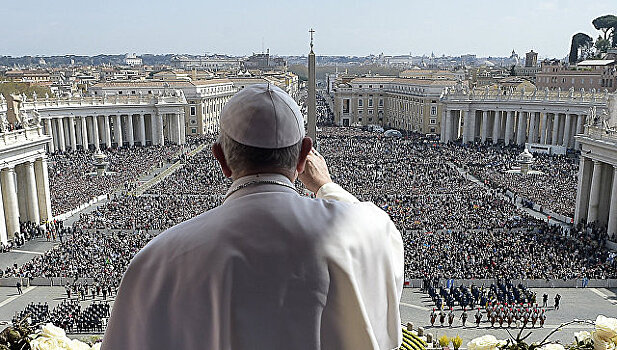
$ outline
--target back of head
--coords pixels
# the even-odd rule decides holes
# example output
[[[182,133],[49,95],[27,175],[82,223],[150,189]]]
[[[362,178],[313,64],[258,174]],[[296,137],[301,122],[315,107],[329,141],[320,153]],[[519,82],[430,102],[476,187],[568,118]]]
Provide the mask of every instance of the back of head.
[[[297,163],[301,148],[302,140],[305,136],[304,125],[304,119],[297,104],[286,92],[271,84],[253,84],[239,92],[226,104],[221,113],[220,122],[220,128],[221,132],[219,140],[228,165],[233,172],[257,171],[261,169],[294,169]]]

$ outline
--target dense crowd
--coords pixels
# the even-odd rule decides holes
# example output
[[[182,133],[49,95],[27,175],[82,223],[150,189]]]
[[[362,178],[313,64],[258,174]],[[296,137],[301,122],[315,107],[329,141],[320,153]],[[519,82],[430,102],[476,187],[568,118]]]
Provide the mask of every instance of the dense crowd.
[[[528,215],[489,180],[486,184],[470,181],[462,168],[474,169],[480,178],[495,179],[482,165],[493,164],[500,170],[512,165],[518,153],[507,149],[490,148],[466,148],[454,145],[443,145],[415,136],[408,138],[389,138],[373,133],[346,128],[324,128],[319,140],[320,153],[325,156],[334,180],[362,200],[372,201],[388,213],[402,233],[406,247],[406,278],[528,278],[539,279],[604,278],[617,276],[616,257],[604,247],[606,231],[595,227],[576,227],[566,232],[557,226],[550,226]],[[60,246],[20,267],[10,267],[3,271],[4,276],[94,278],[103,286],[116,286],[130,259],[154,234],[219,205],[230,182],[224,178],[207,146],[200,153],[182,158],[183,166],[147,191],[144,195],[116,194],[106,204],[91,212],[82,214],[76,225],[80,234],[72,234]],[[549,173],[555,171],[574,172],[576,163],[567,158],[546,156],[538,157],[540,170]],[[556,194],[549,180],[535,187],[539,198],[552,198],[557,202],[565,198]],[[196,144],[214,141],[214,137],[202,137],[190,141]],[[518,175],[518,180],[525,181],[535,181]],[[486,157],[479,157],[485,151]]]
[[[76,152],[56,153],[50,156],[48,162],[52,212],[56,215],[70,211],[98,196],[109,194],[125,185],[125,189],[139,177],[155,167],[162,166],[163,162],[171,162],[178,154],[180,147],[175,145],[166,145],[166,146],[136,147],[104,150],[108,163],[106,176],[94,176],[95,168],[92,152]]]
[[[490,186],[504,191],[508,190],[534,203],[558,213],[572,218],[574,214],[575,202],[577,187],[578,162],[575,157],[559,155],[535,154],[531,168],[541,173],[535,173],[524,176],[510,171],[520,166],[518,160],[521,150],[515,147],[487,146],[481,145],[466,147],[455,145],[449,147],[443,147],[445,152],[451,153],[452,161],[461,167],[466,167],[472,175],[484,181]]]

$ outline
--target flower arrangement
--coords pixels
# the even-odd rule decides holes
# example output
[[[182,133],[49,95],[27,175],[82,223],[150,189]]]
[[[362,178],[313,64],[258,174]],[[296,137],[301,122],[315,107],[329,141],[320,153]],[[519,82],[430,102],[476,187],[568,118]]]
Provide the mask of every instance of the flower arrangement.
[[[531,335],[531,331],[524,336],[521,336],[525,328],[523,326],[516,337],[512,336],[508,330],[511,339],[503,340],[499,340],[491,335],[487,335],[473,339],[467,345],[468,350],[575,350],[617,350],[617,319],[599,315],[595,321],[576,320],[562,324],[551,332],[541,341],[528,344],[524,341]],[[590,332],[586,331],[578,332],[574,334],[574,342],[565,346],[557,343],[550,342],[549,338],[564,327],[575,323],[585,323],[594,325],[594,330]]]
[[[438,339],[438,341],[441,347],[443,348],[447,347],[450,342],[450,339],[445,335],[444,335]]]
[[[39,333],[35,334],[34,338],[30,342],[30,348],[33,350],[99,350],[101,346],[101,343],[95,343],[92,347],[89,345],[76,339],[69,339],[66,335],[65,331],[61,328],[57,327],[50,323],[44,325]]]
[[[458,350],[461,346],[463,341],[461,337],[458,334],[456,337],[451,339],[452,344],[455,350]]]

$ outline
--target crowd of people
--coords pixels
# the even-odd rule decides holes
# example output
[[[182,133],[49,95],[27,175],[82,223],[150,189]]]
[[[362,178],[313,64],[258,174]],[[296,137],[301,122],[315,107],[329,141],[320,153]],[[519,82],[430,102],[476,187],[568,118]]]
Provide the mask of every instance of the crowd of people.
[[[508,171],[520,166],[518,160],[521,152],[519,148],[488,145],[478,145],[463,147],[459,145],[442,146],[443,151],[451,154],[452,161],[459,166],[467,168],[472,175],[483,181],[491,187],[505,192],[507,190],[527,200],[570,218],[574,216],[575,201],[577,188],[578,162],[576,158],[572,156],[561,155],[535,154],[531,168],[539,173],[532,173],[525,176]]]
[[[177,157],[181,146],[171,145],[163,146],[137,147],[104,150],[108,164],[105,176],[95,176],[95,164],[92,152],[60,152],[53,154],[49,157],[48,164],[52,212],[56,215],[70,211],[98,196],[112,193],[119,188],[127,188],[141,176],[153,168],[162,166],[164,162],[170,162]]]
[[[574,206],[577,161],[563,156],[537,156],[533,167],[546,175],[523,176],[505,172],[515,166],[520,149],[486,146],[443,145],[417,135],[405,138],[390,138],[377,133],[348,128],[324,127],[319,136],[317,146],[327,161],[333,180],[363,201],[371,201],[388,213],[402,234],[405,247],[405,278],[410,279],[580,279],[617,277],[617,254],[606,249],[607,231],[594,225],[576,226],[566,230],[530,216],[503,193],[508,190],[557,212],[568,215]],[[139,196],[130,191],[110,195],[108,202],[92,211],[80,214],[79,220],[70,228],[56,221],[44,227],[24,223],[17,245],[32,237],[47,235],[48,239],[59,239],[61,243],[46,253],[21,266],[10,266],[0,272],[3,277],[64,277],[73,281],[66,286],[67,300],[111,299],[131,259],[153,236],[170,227],[220,205],[231,181],[223,176],[208,147],[193,155],[180,154],[178,146],[152,147],[107,151],[110,175],[95,178],[83,175],[93,170],[91,153],[54,154],[49,161],[52,198],[56,212],[70,210],[92,196],[109,193],[123,183],[129,189],[138,176],[165,162],[180,161],[181,167]],[[487,322],[495,315],[495,322],[524,319],[525,312],[509,314],[504,305],[512,303],[508,294],[504,302],[492,286],[482,291],[487,298],[477,297],[463,302],[463,308],[485,307],[488,299],[496,309],[484,311]],[[76,321],[68,325],[65,318],[57,323],[76,328],[96,329],[98,322],[95,318],[80,325]],[[214,135],[187,138],[190,147],[215,142]],[[297,182],[298,192],[305,194],[302,185]],[[471,287],[459,295],[475,293]],[[468,173],[482,181],[470,181]],[[518,288],[506,287],[509,294]],[[529,323],[534,316],[530,310]]]
[[[605,278],[617,276],[616,259],[605,247],[606,232],[594,226],[573,228],[567,232],[557,226],[550,226],[515,205],[512,199],[503,195],[506,189],[517,191],[505,183],[496,184],[504,170],[515,165],[519,150],[495,147],[463,147],[459,145],[443,145],[416,135],[408,138],[388,138],[376,133],[348,128],[325,127],[319,138],[318,147],[328,163],[333,179],[362,200],[373,202],[388,213],[402,233],[406,247],[406,278],[422,278],[429,276],[444,278],[527,278],[540,279]],[[118,195],[96,210],[81,216],[77,224],[85,230],[133,230],[156,233],[219,205],[230,183],[222,174],[207,146],[201,152],[183,159],[183,166],[140,196]],[[537,168],[547,176],[515,176],[513,183],[526,183],[524,195],[531,193],[553,204],[552,208],[565,207],[571,198],[566,195],[565,184],[575,182],[576,162],[563,156],[539,156]],[[464,167],[484,181],[483,185],[469,180]],[[214,142],[214,137],[203,137],[196,142]],[[562,181],[551,181],[547,177],[566,179]],[[298,182],[299,193],[304,191]]]

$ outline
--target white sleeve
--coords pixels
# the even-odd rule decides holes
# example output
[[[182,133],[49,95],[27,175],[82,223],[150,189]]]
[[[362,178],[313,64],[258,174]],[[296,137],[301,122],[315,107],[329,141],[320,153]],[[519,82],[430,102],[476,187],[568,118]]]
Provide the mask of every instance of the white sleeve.
[[[331,182],[325,184],[321,186],[321,188],[317,191],[316,196],[318,198],[330,200],[334,200],[352,203],[358,203],[359,201],[357,198],[345,190],[339,185],[335,183]]]

